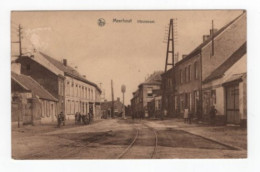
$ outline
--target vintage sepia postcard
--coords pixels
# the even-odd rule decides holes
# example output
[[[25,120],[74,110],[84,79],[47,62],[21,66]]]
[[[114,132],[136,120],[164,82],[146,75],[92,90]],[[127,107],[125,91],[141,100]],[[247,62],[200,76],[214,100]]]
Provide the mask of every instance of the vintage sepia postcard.
[[[17,160],[34,159],[177,159],[202,159],[247,158],[247,12],[243,10],[159,10],[101,11],[11,11],[11,72],[11,120],[12,158]]]

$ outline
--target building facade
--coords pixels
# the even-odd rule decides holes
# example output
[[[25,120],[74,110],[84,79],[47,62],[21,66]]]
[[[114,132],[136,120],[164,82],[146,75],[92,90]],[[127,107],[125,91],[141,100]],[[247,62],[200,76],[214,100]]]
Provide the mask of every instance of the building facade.
[[[184,108],[188,108],[191,113],[197,118],[205,120],[205,114],[208,114],[208,111],[204,109],[203,104],[203,87],[202,82],[223,63],[237,50],[245,43],[246,39],[246,14],[244,11],[243,13],[220,29],[211,29],[209,35],[203,35],[203,42],[197,47],[189,54],[175,64],[174,68],[166,72],[162,75],[163,79],[163,87],[161,88],[166,88],[166,96],[163,96],[163,107],[167,107],[166,108],[170,114],[173,113],[173,116],[182,116]],[[175,104],[168,105],[166,104],[171,102],[167,99],[173,99],[173,90],[171,93],[172,88],[168,86],[168,92],[167,90],[167,86],[171,82],[168,80],[172,80],[172,85],[174,84],[175,89],[174,94],[175,100]]]
[[[217,111],[216,122],[220,124],[224,123],[235,124],[239,124],[242,126],[246,126],[247,112],[247,77],[246,73],[247,73],[246,43],[245,43],[236,51],[222,64],[206,78],[203,82],[203,101],[204,119],[209,121],[210,117],[209,114],[211,106],[214,106]]]
[[[137,90],[133,93],[133,97],[131,100],[132,113],[137,116],[143,116],[148,117],[148,102],[152,101],[155,95],[154,92],[156,90],[160,90],[161,88],[161,76],[162,72],[160,71],[158,71],[149,76],[145,81],[138,86],[138,90]]]
[[[33,79],[29,76],[24,75],[13,72],[11,74],[11,83],[12,103],[11,101],[12,109],[12,122],[20,124],[18,125],[28,124],[51,123],[57,121],[56,117],[57,111],[57,104],[58,100],[53,96],[38,83]]]
[[[108,118],[112,117],[112,101],[106,101],[106,100],[103,102],[101,102],[101,113],[103,117],[104,118]],[[123,104],[120,100],[120,98],[117,98],[116,102],[115,100],[114,103],[114,115],[118,117],[122,117],[122,113],[123,114],[125,110],[125,106]]]
[[[73,119],[76,112],[84,114],[92,113],[94,116],[94,120],[101,116],[99,111],[100,107],[100,99],[97,97],[100,97],[101,91],[98,86],[94,83],[89,81],[83,76],[78,73],[77,70],[69,66],[66,59],[63,59],[63,61],[59,61],[41,52],[38,52],[30,56],[24,56],[20,57],[17,61],[21,64],[21,73],[30,76],[38,82],[55,97],[58,99],[57,113],[64,112],[67,120]],[[97,113],[95,112],[97,108]]]

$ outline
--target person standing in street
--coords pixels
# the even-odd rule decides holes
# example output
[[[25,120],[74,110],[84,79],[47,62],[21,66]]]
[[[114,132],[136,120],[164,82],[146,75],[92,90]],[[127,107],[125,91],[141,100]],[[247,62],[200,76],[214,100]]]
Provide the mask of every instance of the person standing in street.
[[[57,118],[57,122],[58,122],[57,126],[59,129],[61,125],[62,117],[61,116],[62,112],[58,114]]]
[[[188,123],[189,112],[189,108],[188,110],[187,105],[184,110],[184,123]]]
[[[60,113],[61,117],[61,121],[63,124],[64,127],[65,125],[65,116],[63,112]]]
[[[214,104],[211,108],[210,113],[210,123],[213,125],[215,125],[216,121],[216,117],[217,109],[216,111]]]

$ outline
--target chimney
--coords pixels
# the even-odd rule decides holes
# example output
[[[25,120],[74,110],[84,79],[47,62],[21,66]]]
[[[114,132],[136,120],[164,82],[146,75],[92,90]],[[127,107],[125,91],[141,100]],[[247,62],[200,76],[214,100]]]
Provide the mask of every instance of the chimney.
[[[204,42],[210,38],[210,35],[203,35],[203,42]]]
[[[217,29],[213,28],[215,29],[210,29],[210,36],[211,36],[217,32],[219,30]]]
[[[63,59],[63,65],[66,66],[67,66],[67,59]]]
[[[185,53],[183,56],[182,54],[182,59],[184,59],[187,55]]]

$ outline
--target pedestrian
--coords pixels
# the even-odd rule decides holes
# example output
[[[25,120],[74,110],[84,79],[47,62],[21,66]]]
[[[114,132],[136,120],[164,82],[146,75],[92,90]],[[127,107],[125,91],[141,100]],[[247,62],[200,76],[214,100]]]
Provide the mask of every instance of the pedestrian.
[[[63,124],[64,127],[65,125],[65,116],[63,112],[60,113],[61,117],[61,121]]]
[[[90,125],[91,121],[91,113],[88,113],[88,122]]]
[[[184,113],[184,123],[188,123],[188,119],[189,109],[186,107],[185,106]]]
[[[61,117],[62,112],[58,114],[57,119],[57,123],[58,121],[57,127],[60,128],[61,123],[62,119],[62,115]]]
[[[214,104],[211,108],[210,113],[210,123],[213,125],[215,125],[216,120],[216,116],[217,110],[216,111]]]
[[[78,113],[75,113],[75,124],[77,124],[78,120]]]
[[[82,116],[80,112],[78,112],[78,123],[81,124]]]
[[[82,118],[83,124],[86,125],[87,124],[86,119],[86,115],[84,114],[83,113]]]

